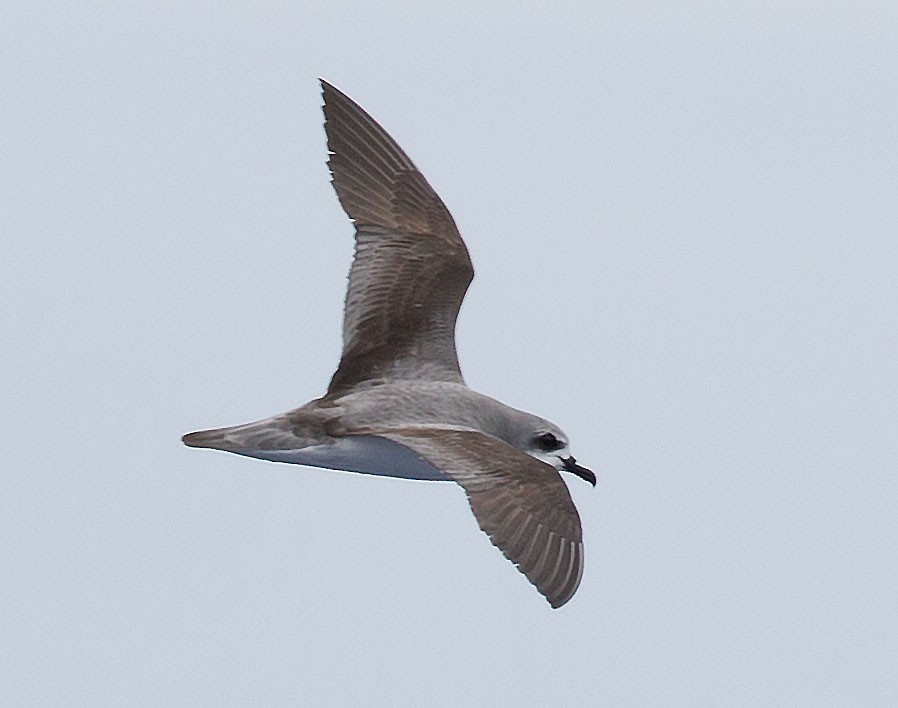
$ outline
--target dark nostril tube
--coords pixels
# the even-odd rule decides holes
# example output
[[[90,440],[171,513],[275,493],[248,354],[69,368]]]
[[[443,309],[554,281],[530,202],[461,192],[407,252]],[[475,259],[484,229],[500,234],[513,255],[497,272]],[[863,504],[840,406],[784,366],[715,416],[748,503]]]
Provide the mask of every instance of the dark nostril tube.
[[[592,471],[576,463],[576,460],[572,456],[567,458],[561,458],[563,463],[563,469],[568,472],[572,473],[588,482],[595,487],[596,485],[596,476]]]

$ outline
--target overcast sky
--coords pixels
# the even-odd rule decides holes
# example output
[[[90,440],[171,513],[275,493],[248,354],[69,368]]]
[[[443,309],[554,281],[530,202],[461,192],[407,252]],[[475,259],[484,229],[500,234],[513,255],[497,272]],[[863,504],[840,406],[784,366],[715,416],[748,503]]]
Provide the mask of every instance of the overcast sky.
[[[7,706],[892,706],[898,704],[898,8],[894,2],[550,3],[536,10],[519,3],[44,3],[13,0],[0,8],[0,576],[0,704]],[[361,103],[399,141],[451,208],[478,272],[460,316],[457,347],[470,386],[557,422],[570,436],[577,459],[598,472],[598,487],[567,479],[583,522],[588,564],[579,593],[555,612],[479,532],[460,488],[274,464],[181,446],[181,433],[272,416],[322,394],[339,357],[341,310],[353,232],[329,185],[317,76],[323,76]]]

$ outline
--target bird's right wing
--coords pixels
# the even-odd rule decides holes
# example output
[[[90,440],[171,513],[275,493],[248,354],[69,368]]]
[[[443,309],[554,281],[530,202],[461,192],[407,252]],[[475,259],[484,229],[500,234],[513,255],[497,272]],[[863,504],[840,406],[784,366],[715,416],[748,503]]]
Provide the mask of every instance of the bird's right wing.
[[[329,397],[347,392],[363,383],[388,378],[462,382],[455,346],[455,321],[474,271],[468,253],[452,217],[442,201],[401,148],[377,122],[345,94],[322,80],[325,120],[333,185],[343,208],[356,227],[356,250],[350,273],[344,313],[342,358],[328,389]]]

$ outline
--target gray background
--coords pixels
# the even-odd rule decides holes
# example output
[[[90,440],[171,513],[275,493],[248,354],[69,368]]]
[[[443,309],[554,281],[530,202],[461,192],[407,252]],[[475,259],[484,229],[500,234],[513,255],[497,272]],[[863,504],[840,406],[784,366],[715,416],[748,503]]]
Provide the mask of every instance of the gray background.
[[[0,9],[0,204],[2,208],[0,464],[0,703],[5,706],[565,705],[570,706],[893,706],[898,704],[898,472],[896,329],[898,310],[898,6],[894,3],[560,3],[538,9],[515,3],[242,3],[28,3],[12,1]],[[554,612],[478,530],[459,487],[333,473],[183,448],[181,433],[273,415],[321,394],[338,358],[342,301],[353,233],[329,185],[318,85],[321,74],[361,102],[403,145],[452,209],[478,269],[457,330],[460,356],[470,386],[556,421],[570,434],[578,459],[598,471],[598,488],[568,479],[583,520],[588,559],[582,587],[569,606]]]

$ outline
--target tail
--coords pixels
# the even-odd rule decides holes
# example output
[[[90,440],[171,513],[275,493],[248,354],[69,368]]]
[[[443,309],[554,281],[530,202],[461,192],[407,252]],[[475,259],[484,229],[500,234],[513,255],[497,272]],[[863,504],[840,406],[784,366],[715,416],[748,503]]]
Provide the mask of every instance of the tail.
[[[200,448],[227,449],[228,443],[226,432],[230,429],[224,428],[193,432],[183,435],[181,439],[184,444],[189,447]]]
[[[318,442],[323,432],[309,436],[300,435],[296,422],[286,414],[250,423],[221,428],[188,433],[182,437],[182,441],[186,446],[196,448],[208,448],[252,456],[258,456],[267,451],[296,450]]]

